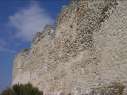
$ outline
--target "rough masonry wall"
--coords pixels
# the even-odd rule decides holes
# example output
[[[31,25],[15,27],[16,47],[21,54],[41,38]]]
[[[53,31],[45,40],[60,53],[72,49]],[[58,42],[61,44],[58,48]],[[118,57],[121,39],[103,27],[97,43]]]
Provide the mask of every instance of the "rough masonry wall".
[[[15,60],[14,65],[13,76],[13,80],[12,84],[18,83],[25,83],[30,82],[34,85],[38,87],[46,93],[72,93],[76,95],[79,95],[84,93],[89,92],[90,88],[95,88],[102,85],[107,85],[113,82],[121,82],[126,85],[127,77],[127,35],[127,12],[126,8],[127,4],[127,1],[123,0],[124,1],[116,0],[72,0],[71,4],[64,8],[58,19],[56,28],[47,25],[43,32],[38,33],[34,40],[32,44],[31,49],[23,51],[22,53],[18,54]]]

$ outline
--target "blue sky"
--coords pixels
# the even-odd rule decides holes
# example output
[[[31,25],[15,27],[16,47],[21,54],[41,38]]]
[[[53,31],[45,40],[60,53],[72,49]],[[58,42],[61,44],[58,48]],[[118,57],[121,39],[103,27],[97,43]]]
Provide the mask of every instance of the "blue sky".
[[[44,26],[47,24],[51,24],[55,23],[57,17],[63,5],[67,5],[69,1],[70,0],[0,0],[0,91],[9,86],[11,82],[12,70],[12,66],[13,60],[17,53],[21,51],[21,50],[25,48],[29,48],[31,43],[30,43],[32,39],[34,34],[36,34],[36,32],[38,32],[42,31]]]

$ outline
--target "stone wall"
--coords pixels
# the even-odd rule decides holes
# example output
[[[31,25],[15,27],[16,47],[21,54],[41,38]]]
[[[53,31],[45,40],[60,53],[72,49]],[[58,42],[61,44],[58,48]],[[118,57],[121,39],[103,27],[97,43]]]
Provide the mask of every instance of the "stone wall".
[[[38,33],[34,39],[30,49],[24,51],[17,55],[14,63],[13,74],[13,79],[12,84],[18,83],[25,83],[30,82],[34,85],[38,87],[46,93],[58,94],[62,93],[66,94],[68,93],[72,93],[76,95],[85,94],[85,91],[89,91],[89,89],[93,88],[97,88],[98,86],[107,85],[113,82],[122,82],[126,87],[127,75],[127,31],[127,1],[123,0],[73,0],[70,4],[63,9],[58,19],[56,27],[48,26],[42,32]]]

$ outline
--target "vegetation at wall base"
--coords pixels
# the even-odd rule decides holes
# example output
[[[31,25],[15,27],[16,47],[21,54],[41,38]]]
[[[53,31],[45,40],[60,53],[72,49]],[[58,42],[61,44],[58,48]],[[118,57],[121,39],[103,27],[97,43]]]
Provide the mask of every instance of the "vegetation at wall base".
[[[14,85],[10,88],[7,89],[3,91],[0,95],[43,95],[43,92],[41,91],[39,91],[39,89],[35,87],[34,87],[29,83],[27,84],[22,85],[24,84],[18,84]]]

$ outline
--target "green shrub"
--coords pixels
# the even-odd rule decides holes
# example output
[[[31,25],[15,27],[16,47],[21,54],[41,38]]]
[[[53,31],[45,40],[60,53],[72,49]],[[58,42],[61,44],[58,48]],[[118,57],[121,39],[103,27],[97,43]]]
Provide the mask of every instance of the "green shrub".
[[[12,87],[7,89],[3,91],[0,95],[43,95],[43,92],[39,91],[38,88],[34,87],[29,83],[24,85],[22,84],[17,84],[13,86]]]

